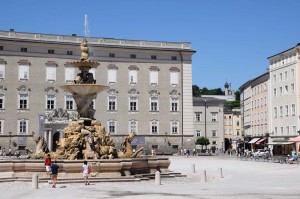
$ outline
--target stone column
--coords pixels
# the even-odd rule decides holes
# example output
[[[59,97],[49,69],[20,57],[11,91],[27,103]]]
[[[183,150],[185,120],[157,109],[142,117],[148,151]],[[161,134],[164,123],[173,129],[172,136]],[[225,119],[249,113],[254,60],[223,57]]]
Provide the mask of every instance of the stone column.
[[[53,140],[52,136],[52,132],[50,129],[48,132],[48,147],[49,151],[52,151],[52,144]]]

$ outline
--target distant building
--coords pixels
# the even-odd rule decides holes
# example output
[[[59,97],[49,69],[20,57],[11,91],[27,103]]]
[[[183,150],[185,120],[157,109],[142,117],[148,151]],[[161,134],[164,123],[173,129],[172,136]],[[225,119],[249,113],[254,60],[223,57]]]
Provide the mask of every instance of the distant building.
[[[231,86],[227,81],[224,86],[225,90],[225,95],[201,95],[201,97],[211,97],[219,99],[223,99],[227,101],[235,101],[236,99],[236,97],[233,90],[231,90]]]
[[[224,112],[223,112],[225,100],[215,98],[211,97],[193,97],[194,122],[195,140],[199,137],[203,136],[209,139],[210,143],[206,148],[225,148],[224,137]]]
[[[235,108],[231,109],[229,108],[225,108],[224,111],[224,138],[226,141],[224,142],[231,143],[231,147],[230,148],[236,149],[239,142],[239,141],[243,141],[243,138],[241,132],[241,112],[240,108]]]

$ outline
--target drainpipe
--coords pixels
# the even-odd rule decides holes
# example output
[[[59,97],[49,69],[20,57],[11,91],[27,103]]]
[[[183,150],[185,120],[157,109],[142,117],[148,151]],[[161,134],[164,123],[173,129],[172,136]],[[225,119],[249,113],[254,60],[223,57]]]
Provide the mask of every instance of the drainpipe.
[[[182,81],[181,86],[181,97],[182,95],[181,100],[181,115],[182,119],[181,117],[182,122],[180,123],[182,123],[181,128],[181,147],[183,150],[183,138],[184,140],[183,129],[184,129],[183,126],[183,58],[182,53],[183,52],[179,51],[181,66],[181,83]]]

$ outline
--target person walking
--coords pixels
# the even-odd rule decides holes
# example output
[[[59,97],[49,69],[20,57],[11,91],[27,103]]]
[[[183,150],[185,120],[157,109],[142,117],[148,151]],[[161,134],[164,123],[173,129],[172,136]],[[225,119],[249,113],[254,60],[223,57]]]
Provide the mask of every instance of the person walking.
[[[51,174],[52,184],[53,182],[52,188],[56,188],[57,178],[59,169],[59,165],[57,165],[57,161],[55,160],[51,166]]]
[[[47,178],[49,176],[50,178],[51,164],[51,158],[50,154],[47,154],[47,155],[44,161],[46,172]]]
[[[85,184],[85,185],[89,185],[89,181],[88,177],[89,173],[89,168],[88,164],[86,160],[84,160],[82,172],[83,172],[83,176]]]

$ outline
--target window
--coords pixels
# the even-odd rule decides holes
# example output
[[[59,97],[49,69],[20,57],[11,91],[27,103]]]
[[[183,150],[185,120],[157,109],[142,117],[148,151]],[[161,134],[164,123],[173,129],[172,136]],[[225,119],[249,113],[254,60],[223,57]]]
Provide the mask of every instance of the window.
[[[108,99],[108,109],[109,111],[113,111],[116,110],[116,96],[109,96]]]
[[[295,110],[295,104],[292,104],[291,106],[292,112],[292,116],[295,116],[295,112],[296,108]]]
[[[288,78],[288,72],[286,70],[284,74],[284,79],[287,80]]]
[[[179,132],[179,122],[175,121],[172,121],[171,124],[171,133],[174,134],[178,134]]]
[[[178,112],[179,111],[179,107],[177,106],[179,106],[179,102],[178,98],[171,98],[171,111],[174,112]]]
[[[4,64],[0,64],[0,79],[4,79],[5,77],[5,65]]]
[[[211,133],[212,133],[212,137],[217,137],[217,131],[216,130],[212,130]],[[231,129],[230,128],[230,130],[231,130]]]
[[[130,99],[129,110],[132,111],[137,111],[137,104],[138,100],[137,97],[135,97],[131,96]]]
[[[289,114],[289,109],[288,105],[285,105],[285,116],[288,116]]]
[[[279,89],[279,95],[282,96],[283,92],[283,90],[281,86]]]
[[[4,103],[5,95],[4,94],[0,94],[0,109],[4,109]]]
[[[66,98],[66,102],[65,106],[67,110],[73,110],[74,108],[73,104],[74,106],[74,102],[73,97],[72,95],[67,95]]]
[[[177,56],[173,56],[172,55],[171,60],[177,60]]]
[[[109,57],[115,57],[115,54],[113,53],[109,53]]]
[[[284,94],[287,95],[288,93],[288,85],[285,86]]]
[[[116,121],[110,120],[112,121],[108,121],[108,129],[109,133],[116,133]]]
[[[47,107],[46,108],[50,110],[54,109],[55,107],[55,96],[53,95],[47,95]]]
[[[212,141],[212,145],[217,145],[217,141]]]
[[[137,70],[129,70],[129,84],[136,84],[137,82]]]
[[[27,65],[20,65],[19,68],[19,80],[28,80],[29,78],[29,66]]]
[[[158,134],[159,132],[159,122],[155,120],[156,121],[151,121],[150,124],[150,132],[153,134]]]
[[[130,120],[132,121],[129,121],[129,132],[133,132],[137,133],[138,126],[138,122],[134,120]]]
[[[200,112],[196,112],[195,115],[195,120],[196,122],[200,122],[201,120],[202,113]]]
[[[212,120],[210,121],[215,122],[217,121],[217,112],[211,112],[211,116]]]
[[[276,75],[274,73],[273,78],[273,82],[276,83]]]
[[[158,71],[156,70],[152,71],[150,71],[150,85],[157,85],[158,83]]]
[[[157,58],[157,56],[155,55],[151,55],[151,59],[154,60],[158,59]]]
[[[289,126],[286,126],[286,132],[288,136],[289,133]]]
[[[116,79],[117,71],[116,69],[109,69],[108,72],[108,83],[113,84],[111,83],[116,83]]]
[[[49,49],[48,52],[48,54],[54,54],[54,50],[53,49]]]
[[[136,54],[130,54],[130,58],[135,59],[136,58]]]
[[[150,111],[158,111],[158,97],[150,97]]]
[[[47,81],[55,81],[56,79],[56,67],[46,67],[46,75]]]
[[[0,120],[0,134],[3,134],[4,124],[4,120]]]
[[[173,85],[177,85],[178,83],[178,72],[170,72],[170,84]]]
[[[27,134],[28,130],[28,120],[22,119],[20,120],[18,120],[18,128],[19,132],[17,133],[22,134]]]
[[[237,121],[236,124],[238,127],[240,125],[239,121]]]
[[[291,77],[292,79],[296,76],[295,75],[294,69],[291,69]]]
[[[199,137],[201,136],[201,130],[196,130],[196,136]]]
[[[291,84],[291,93],[294,94],[295,90],[294,84]]]
[[[284,107],[280,106],[280,117],[283,117],[283,108]]]
[[[21,49],[21,52],[27,52],[27,48],[21,47],[20,51]]]
[[[73,82],[74,80],[75,72],[74,68],[68,68],[70,67],[66,68],[65,69],[65,81],[68,82]]]
[[[274,96],[275,98],[277,93],[276,92],[276,88],[274,88]]]
[[[73,55],[73,51],[67,51],[67,55]]]
[[[4,47],[2,46],[0,46],[0,51],[3,51],[4,49]]]
[[[284,80],[283,79],[282,73],[279,74],[280,78],[280,81]]]
[[[292,130],[293,132],[291,133],[296,134],[296,126],[292,126]]]
[[[275,134],[276,136],[278,131],[277,128],[276,126],[274,130]]]
[[[281,133],[281,135],[283,135],[284,129],[283,127],[280,127]]]
[[[19,109],[28,109],[28,94],[19,94]]]

